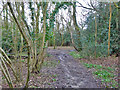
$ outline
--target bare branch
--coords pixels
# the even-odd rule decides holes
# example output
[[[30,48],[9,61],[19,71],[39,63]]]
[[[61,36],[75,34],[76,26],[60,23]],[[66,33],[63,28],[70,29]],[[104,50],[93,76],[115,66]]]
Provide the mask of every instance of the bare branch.
[[[80,6],[77,7],[80,7],[85,8],[85,9],[97,11],[95,9],[83,6],[80,2],[76,2],[79,3]]]

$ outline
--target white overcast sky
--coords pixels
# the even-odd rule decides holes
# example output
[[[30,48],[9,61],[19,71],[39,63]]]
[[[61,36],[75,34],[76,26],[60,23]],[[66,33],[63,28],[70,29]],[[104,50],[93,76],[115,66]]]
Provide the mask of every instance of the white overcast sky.
[[[84,18],[81,14],[81,12],[85,14],[86,12],[84,11],[88,11],[80,7],[78,7],[76,8],[77,12],[77,20],[79,24],[81,21],[81,20],[85,20],[85,16]],[[76,0],[78,1],[84,6],[89,7],[88,4],[90,1],[91,0]],[[65,10],[62,10],[62,14],[65,16],[63,17],[67,19],[67,15],[65,14],[67,14]],[[25,13],[27,17],[29,16],[30,10],[29,12],[26,5],[25,4],[26,8],[26,12],[25,10],[26,13]],[[0,0],[0,13],[2,9],[2,2]],[[28,21],[29,25],[30,23],[29,22],[31,22],[30,18],[28,18]],[[78,4],[77,4],[78,6],[80,5]],[[61,12],[61,11],[60,10],[60,12]]]

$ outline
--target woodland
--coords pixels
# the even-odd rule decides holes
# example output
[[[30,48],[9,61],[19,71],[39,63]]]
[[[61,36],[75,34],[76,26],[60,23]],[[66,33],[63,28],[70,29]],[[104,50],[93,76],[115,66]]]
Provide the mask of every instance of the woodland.
[[[120,86],[119,82],[120,78],[119,60],[120,56],[120,41],[119,43],[120,37],[120,1],[116,2],[101,2],[93,0],[86,0],[82,1],[78,0],[69,2],[64,2],[60,1],[56,2],[52,1],[46,2],[43,0],[43,2],[36,2],[32,0],[29,2],[5,2],[0,1],[0,88],[119,88]]]

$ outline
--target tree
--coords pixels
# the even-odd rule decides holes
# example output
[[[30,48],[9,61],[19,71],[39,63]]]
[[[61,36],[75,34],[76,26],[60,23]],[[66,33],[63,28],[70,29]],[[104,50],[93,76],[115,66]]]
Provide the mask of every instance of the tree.
[[[15,16],[15,15],[11,6],[11,3],[9,2],[7,2],[8,5],[12,14],[15,21],[19,29],[19,30],[26,41],[26,42],[28,46],[27,45],[28,49],[28,58],[27,62],[28,66],[28,71],[27,78],[26,82],[25,87],[28,87],[28,83],[30,75],[30,68],[29,70],[30,66],[30,61],[31,57],[30,52],[31,52],[30,45],[31,45],[25,33],[22,29],[16,17]]]
[[[110,31],[111,27],[110,29],[111,23],[111,13],[112,15],[111,6],[111,2],[110,4],[110,14],[109,23],[109,27],[108,40],[108,56],[109,56],[110,44]]]
[[[73,5],[73,21],[75,28],[75,29],[77,33],[77,37],[78,37],[77,41],[79,41],[79,44],[77,44],[77,51],[81,51],[82,49],[82,44],[80,40],[81,34],[80,33],[80,29],[77,23],[76,16],[76,2],[74,2]]]

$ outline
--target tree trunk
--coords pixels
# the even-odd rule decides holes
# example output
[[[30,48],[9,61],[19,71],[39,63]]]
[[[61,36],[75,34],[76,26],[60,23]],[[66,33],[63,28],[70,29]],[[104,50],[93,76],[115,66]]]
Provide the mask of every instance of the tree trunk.
[[[75,27],[75,29],[77,33],[78,37],[77,40],[79,43],[78,48],[77,46],[77,51],[81,51],[82,49],[82,44],[80,40],[81,35],[80,34],[80,29],[77,23],[76,16],[76,2],[74,2],[73,9],[73,23]]]
[[[45,7],[41,6],[42,7],[43,15],[43,38],[42,43],[41,50],[39,54],[36,62],[32,70],[32,72],[34,72],[38,73],[39,72],[38,67],[41,60],[42,63],[44,59],[44,55],[45,43],[46,29],[46,12],[48,5],[48,3],[46,3]],[[44,2],[44,4],[45,4],[45,3]],[[41,65],[40,66],[41,68]]]
[[[112,14],[111,7],[111,2],[110,4],[110,8],[109,6],[110,13],[109,22],[109,26],[108,39],[108,55],[109,57],[110,49],[110,35],[111,23],[111,18]]]
[[[35,45],[34,53],[34,57],[32,63],[32,72],[34,72],[36,61],[37,63],[37,41],[39,30],[39,21],[40,9],[40,4],[39,6],[37,2],[37,13],[36,20],[36,24],[35,37],[34,45]]]
[[[120,33],[120,8],[118,9],[118,25],[119,27],[118,27],[118,35]],[[119,45],[120,45],[120,41],[118,41],[118,58],[120,59],[120,46]],[[118,5],[120,7],[120,1],[118,2]],[[118,38],[120,38],[120,34]],[[119,65],[119,69],[120,69],[120,65]],[[119,71],[120,71],[120,70]]]
[[[28,87],[28,83],[30,74],[29,67],[30,67],[29,63],[31,59],[29,58],[31,58],[30,54],[31,48],[30,50],[31,44],[29,40],[29,39],[26,34],[22,29],[22,28],[19,23],[17,19],[18,18],[16,18],[14,13],[10,2],[7,2],[7,3],[9,7],[13,17],[19,29],[19,30],[26,42],[28,47],[28,61],[27,59],[28,69],[27,78],[26,82],[25,87]]]
[[[2,23],[0,23],[0,47],[2,47],[2,27],[3,27]],[[0,22],[2,22],[2,18],[0,16]]]
[[[96,57],[96,50],[97,38],[97,24],[96,17],[96,13],[95,15],[95,59]]]
[[[54,44],[53,42],[54,50],[56,48],[55,43],[55,30],[53,28],[53,32]]]

